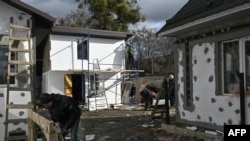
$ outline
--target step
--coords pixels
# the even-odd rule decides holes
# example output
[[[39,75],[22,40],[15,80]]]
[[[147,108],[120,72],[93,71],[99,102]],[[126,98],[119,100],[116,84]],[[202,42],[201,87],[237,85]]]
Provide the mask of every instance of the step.
[[[11,91],[33,91],[33,88],[24,88],[14,87],[10,87],[9,85],[8,90]]]
[[[9,72],[8,75],[9,76],[19,76],[28,77],[32,77],[32,74],[18,73]]]
[[[34,107],[34,105],[30,104],[6,104],[6,108],[11,109],[33,109]]]
[[[26,37],[22,37],[24,36],[20,37],[16,37],[12,36],[13,37],[9,37],[9,40],[17,40],[28,41],[32,38]]]
[[[7,137],[7,140],[5,141],[20,141],[24,140],[27,141],[28,140],[28,136],[26,134],[25,136],[23,135],[21,136],[17,136]]]
[[[10,47],[9,52],[31,52],[31,50],[29,49],[21,49],[15,48],[11,48]]]
[[[22,26],[20,25],[10,24],[9,28],[10,26],[10,28],[14,28],[26,30],[32,30],[28,27]]]
[[[13,64],[16,65],[14,64],[21,65],[33,65],[33,63],[32,62],[18,61],[9,60],[8,63],[9,64]]]
[[[7,119],[9,120],[5,121],[5,125],[7,123],[11,123],[15,124],[20,123],[27,123],[27,118],[22,119],[18,118],[20,119]]]

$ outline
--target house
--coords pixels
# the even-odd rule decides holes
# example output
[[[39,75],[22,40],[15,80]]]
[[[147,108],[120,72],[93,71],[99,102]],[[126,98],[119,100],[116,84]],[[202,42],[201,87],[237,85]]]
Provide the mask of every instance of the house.
[[[250,99],[249,95],[250,81],[250,75],[249,71],[250,61],[250,54],[249,50],[250,46],[250,14],[250,0],[244,0],[236,1],[230,0],[189,0],[172,18],[167,20],[165,25],[159,30],[158,34],[162,36],[173,37],[177,39],[176,46],[174,53],[175,57],[175,74],[176,106],[176,120],[179,122],[200,127],[203,127],[207,129],[223,131],[223,125],[229,125],[250,124]]]
[[[17,47],[15,48],[25,49],[29,46],[31,46],[33,50],[34,60],[33,59],[34,64],[32,68],[34,77],[34,81],[33,86],[35,90],[36,86],[36,76],[42,76],[41,66],[40,59],[41,52],[43,52],[43,47],[46,43],[46,39],[49,35],[52,27],[56,19],[24,3],[19,0],[1,0],[0,3],[0,66],[1,70],[0,75],[0,102],[3,104],[0,108],[0,140],[6,140],[3,138],[17,134],[23,135],[23,131],[27,131],[27,124],[24,119],[27,118],[27,109],[23,109],[19,107],[25,106],[29,106],[32,101],[32,97],[30,91],[12,91],[8,96],[7,82],[8,82],[7,78],[8,59],[9,45]],[[12,30],[11,24],[26,27],[25,29],[31,29],[30,33],[31,42],[23,40],[14,40],[14,41],[9,38],[11,34],[16,34],[16,36],[22,36],[23,31],[16,30]],[[20,75],[22,77],[10,77],[9,82],[10,86],[21,86],[25,87],[30,85],[29,79],[25,79]],[[11,65],[11,71],[15,71],[17,74],[25,72],[25,73],[32,69],[26,66],[16,65]],[[11,53],[11,58],[19,58],[27,59],[27,56],[23,54]],[[36,91],[32,91],[33,95],[35,95]],[[18,121],[25,121],[23,122],[16,122]]]
[[[125,60],[126,56],[125,41],[133,34],[122,32],[106,31],[102,30],[88,29],[63,27],[56,26],[52,28],[49,43],[45,48],[43,68],[42,87],[43,85],[42,92],[66,94],[73,97],[79,104],[84,105],[90,101],[95,102],[88,108],[95,110],[96,108],[95,98],[91,99],[91,96],[101,94],[106,95],[101,103],[104,104],[102,108],[107,108],[111,104],[121,104],[122,102],[121,83],[123,83],[122,74],[125,70]],[[103,100],[107,98],[107,101]]]
[[[92,104],[90,108],[96,109],[96,99],[92,98],[92,94],[97,94],[97,91],[107,95],[106,106],[111,103],[117,104],[121,103],[122,96],[121,91],[121,84],[123,80],[121,76],[125,69],[125,40],[132,35],[127,33],[98,30],[71,28],[66,28],[54,26],[56,19],[53,17],[18,0],[0,0],[0,66],[1,70],[0,75],[0,101],[2,105],[0,108],[0,124],[5,126],[0,126],[0,141],[15,135],[19,136],[28,134],[27,119],[28,113],[27,109],[34,108],[35,100],[38,95],[43,92],[65,94],[71,96],[77,100],[81,105],[86,101]],[[10,65],[9,55],[11,59],[16,59],[18,63],[20,58],[29,61],[29,65]],[[26,52],[30,46],[29,55],[20,53],[11,53],[10,47],[14,47],[21,52]],[[12,33],[13,26],[27,30],[29,37],[24,37],[23,31],[15,30]],[[10,91],[10,87],[16,87],[14,90]],[[13,33],[17,37],[11,37]],[[28,87],[32,89],[27,91]],[[15,77],[11,76],[15,73]],[[25,79],[28,75],[29,79]]]

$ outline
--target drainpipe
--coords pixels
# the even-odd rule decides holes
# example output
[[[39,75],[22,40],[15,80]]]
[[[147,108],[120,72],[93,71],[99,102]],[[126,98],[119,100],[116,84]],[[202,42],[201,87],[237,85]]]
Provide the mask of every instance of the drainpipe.
[[[244,73],[239,73],[240,87],[240,109],[241,113],[240,111],[241,117],[241,125],[245,125],[245,94],[244,90],[245,92],[244,85]]]

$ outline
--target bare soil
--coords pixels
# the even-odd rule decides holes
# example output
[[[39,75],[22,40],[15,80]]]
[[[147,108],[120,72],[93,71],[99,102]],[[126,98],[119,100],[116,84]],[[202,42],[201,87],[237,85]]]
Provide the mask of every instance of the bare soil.
[[[165,123],[165,118],[151,118],[151,111],[147,111],[141,110],[144,108],[138,109],[132,109],[126,108],[124,109],[111,109],[92,111],[84,111],[82,117],[79,130],[79,140],[82,141],[141,141],[201,141],[203,140],[186,137],[175,134],[168,133],[160,127]],[[173,119],[171,119],[171,122],[174,122]]]
[[[78,137],[79,141],[205,141],[202,139],[193,138],[186,136],[182,136],[177,134],[169,133],[162,129],[162,124],[166,124],[166,118],[161,116],[152,118],[151,114],[152,110],[145,111],[143,107],[137,105],[133,106],[126,105],[128,106],[123,106],[116,109],[108,109],[92,111],[84,110],[82,115],[80,124],[78,132]],[[49,115],[47,110],[38,110],[40,115],[44,116],[45,118],[49,119]],[[182,126],[175,122],[175,117],[171,116],[170,121],[171,125]],[[37,137],[41,138],[45,141],[45,139],[38,127],[37,133]],[[65,141],[71,141],[69,139]]]

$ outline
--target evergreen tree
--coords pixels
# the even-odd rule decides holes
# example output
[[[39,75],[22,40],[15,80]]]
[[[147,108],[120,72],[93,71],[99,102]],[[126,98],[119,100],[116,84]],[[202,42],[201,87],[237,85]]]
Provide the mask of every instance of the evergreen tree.
[[[137,0],[77,0],[75,1],[79,3],[78,10],[85,12],[84,16],[88,15],[88,16],[85,21],[86,22],[82,22],[82,26],[79,27],[87,27],[95,29],[109,30],[114,31],[128,31],[129,25],[132,24],[136,24],[136,23],[141,21],[145,21],[145,16],[140,13],[140,7],[137,2]],[[72,20],[75,21],[82,21],[80,20]],[[74,25],[79,25],[77,24],[71,24]]]

